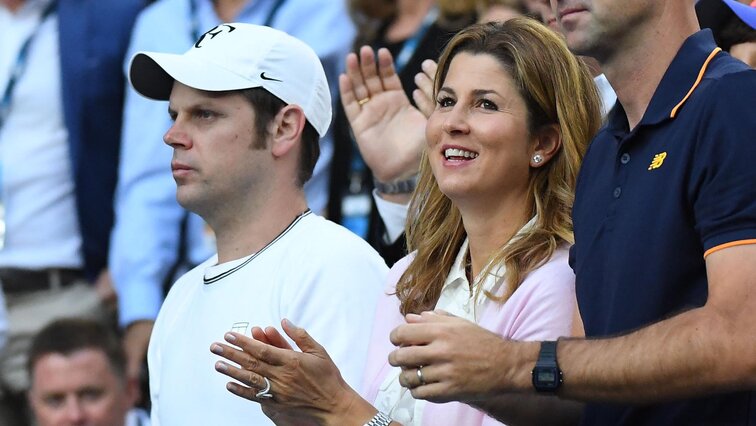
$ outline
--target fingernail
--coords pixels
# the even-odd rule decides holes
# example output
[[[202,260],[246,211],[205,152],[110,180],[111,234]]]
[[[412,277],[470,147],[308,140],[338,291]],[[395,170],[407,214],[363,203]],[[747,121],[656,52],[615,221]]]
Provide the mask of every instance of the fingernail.
[[[231,342],[235,342],[236,338],[233,334],[229,333],[226,333],[224,337],[226,341]]]
[[[228,370],[228,368],[225,363],[218,361],[215,365],[216,370],[222,372],[224,372]]]
[[[221,346],[217,344],[212,344],[210,349],[212,350],[210,351],[216,354],[222,354],[223,350]]]
[[[282,320],[284,321],[286,326],[294,328],[297,327],[294,323],[289,320],[285,318]]]

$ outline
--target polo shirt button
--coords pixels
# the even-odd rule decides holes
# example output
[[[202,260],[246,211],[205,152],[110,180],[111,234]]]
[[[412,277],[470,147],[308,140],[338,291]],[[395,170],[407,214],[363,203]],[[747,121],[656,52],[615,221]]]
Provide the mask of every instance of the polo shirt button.
[[[615,198],[619,198],[621,194],[621,189],[620,187],[616,187],[613,192],[614,199]]]
[[[623,165],[629,163],[630,159],[630,157],[629,153],[623,153],[620,159],[620,160]]]

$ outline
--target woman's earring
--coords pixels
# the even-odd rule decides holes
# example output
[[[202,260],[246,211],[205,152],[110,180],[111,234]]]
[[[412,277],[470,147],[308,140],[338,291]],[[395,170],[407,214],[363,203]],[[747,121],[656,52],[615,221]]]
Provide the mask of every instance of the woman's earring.
[[[542,155],[540,154],[535,154],[532,158],[533,162],[536,164],[540,164],[543,160],[544,159]]]

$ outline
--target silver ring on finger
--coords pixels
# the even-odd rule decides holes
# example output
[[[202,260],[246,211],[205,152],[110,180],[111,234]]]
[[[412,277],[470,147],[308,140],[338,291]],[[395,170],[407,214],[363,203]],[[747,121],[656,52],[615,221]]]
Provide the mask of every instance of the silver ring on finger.
[[[256,398],[263,399],[271,399],[274,397],[273,396],[270,392],[271,388],[271,384],[268,378],[264,377],[263,378],[265,382],[265,388],[258,392],[255,396]]]
[[[419,366],[416,371],[416,374],[419,380],[419,385],[422,386],[426,384],[422,370],[423,366]]]

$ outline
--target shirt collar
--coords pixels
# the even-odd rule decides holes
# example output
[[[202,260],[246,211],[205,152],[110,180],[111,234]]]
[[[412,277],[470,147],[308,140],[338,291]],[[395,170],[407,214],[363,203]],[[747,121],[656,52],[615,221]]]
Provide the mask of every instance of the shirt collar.
[[[668,119],[674,118],[673,111],[676,113],[683,106],[688,94],[693,92],[697,86],[699,79],[699,75],[703,74],[716,46],[710,29],[704,29],[687,38],[674,58],[661,80],[639,125],[648,125],[657,124]],[[617,102],[615,107],[608,116],[607,128],[614,133],[628,131],[628,125],[626,115],[621,103]]]
[[[442,291],[448,287],[465,284],[468,289],[470,287],[466,272],[469,247],[469,239],[466,237],[459,250],[456,258],[442,287]],[[506,271],[505,265],[500,265],[491,270],[488,277],[483,281],[481,290],[486,291],[493,292],[495,288],[501,281]],[[537,220],[537,214],[529,221],[504,245],[507,246],[520,237],[534,226]]]

